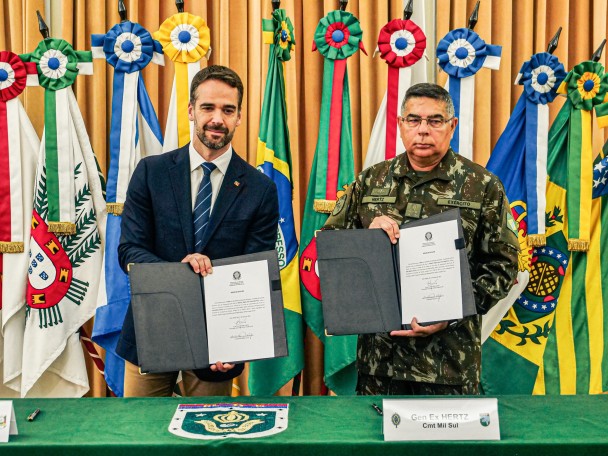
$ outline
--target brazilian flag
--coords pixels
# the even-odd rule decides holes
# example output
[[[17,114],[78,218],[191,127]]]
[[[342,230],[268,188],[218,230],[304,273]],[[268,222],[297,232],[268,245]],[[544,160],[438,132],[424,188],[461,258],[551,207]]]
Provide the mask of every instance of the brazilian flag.
[[[258,168],[275,182],[278,190],[280,217],[278,226],[276,247],[281,275],[289,357],[258,361],[250,363],[249,386],[252,395],[272,395],[302,370],[304,362],[303,345],[303,326],[299,284],[298,263],[298,245],[295,230],[292,203],[291,156],[285,96],[284,64],[291,58],[290,51],[295,44],[292,24],[282,8],[273,12],[272,19],[263,19],[264,42],[270,45],[268,72],[261,116],[257,155]]]

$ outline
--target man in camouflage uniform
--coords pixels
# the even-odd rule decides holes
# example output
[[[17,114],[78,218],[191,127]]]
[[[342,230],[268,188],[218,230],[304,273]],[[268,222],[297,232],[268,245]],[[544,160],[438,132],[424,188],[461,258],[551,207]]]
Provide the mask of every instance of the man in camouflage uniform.
[[[457,123],[450,94],[438,85],[425,83],[412,86],[406,93],[398,120],[401,137],[407,152],[364,170],[338,201],[332,214],[325,225],[325,229],[380,228],[386,232],[393,243],[398,241],[400,224],[458,207],[460,211],[478,315],[421,327],[414,318],[411,323],[411,329],[359,336],[357,352],[358,394],[386,395],[391,394],[478,394],[481,360],[480,328],[481,316],[507,294],[515,279],[517,270],[518,241],[515,232],[510,228],[514,225],[503,186],[497,177],[479,165],[454,153],[448,146]]]

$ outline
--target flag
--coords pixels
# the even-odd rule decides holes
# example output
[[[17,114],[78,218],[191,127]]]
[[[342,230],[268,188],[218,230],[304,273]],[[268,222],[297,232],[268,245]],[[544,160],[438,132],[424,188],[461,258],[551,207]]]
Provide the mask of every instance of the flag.
[[[569,109],[567,101],[558,114],[549,132],[547,170],[549,179],[547,184],[545,221],[546,229],[546,245],[533,248],[531,252],[530,265],[530,277],[528,285],[488,339],[484,345],[482,355],[482,388],[485,394],[532,394],[535,390],[535,384],[538,376],[542,374],[543,355],[546,347],[548,337],[553,325],[554,314],[569,262],[570,257],[564,233],[567,222],[564,211],[568,185],[566,171],[567,134],[569,118]]]
[[[524,63],[514,83],[524,85],[524,90],[518,101],[506,127],[498,141],[486,167],[500,178],[503,183],[511,208],[520,245],[518,280],[507,296],[494,306],[482,319],[482,344],[526,287],[529,279],[531,247],[545,245],[545,200],[547,168],[546,170],[549,124],[549,114],[548,103],[552,102],[557,95],[557,89],[567,74],[557,57],[545,52],[533,54],[530,60]],[[491,352],[484,352],[484,356],[492,357]]]
[[[88,379],[78,332],[79,328],[94,315],[102,263],[105,217],[105,203],[99,170],[78,105],[71,87],[78,74],[90,74],[92,70],[92,52],[76,51],[64,40],[47,38],[40,42],[34,52],[21,56],[24,60],[36,63],[40,85],[44,88],[45,124],[35,181],[29,256],[21,397],[79,397],[89,390]]]
[[[509,373],[485,391],[491,394],[517,393],[550,394],[598,393],[606,390],[606,368],[604,335],[606,326],[604,316],[604,266],[602,261],[603,245],[606,236],[603,232],[604,215],[603,186],[606,180],[604,173],[605,160],[600,157],[595,166],[587,165],[591,156],[591,110],[595,105],[599,126],[606,126],[606,89],[603,68],[595,62],[584,62],[575,67],[561,84],[559,92],[566,93],[568,98],[555,120],[549,132],[547,201],[546,208],[546,245],[534,248],[529,284],[520,301],[525,307],[517,315],[511,310],[491,337],[501,344],[496,347],[502,351],[499,363],[509,367]],[[585,193],[594,199],[587,205]],[[483,379],[486,362],[484,357]]]
[[[27,85],[37,85],[37,73],[35,64],[23,62],[17,55],[9,51],[0,51],[0,312],[2,324],[2,332],[0,336],[0,397],[19,397],[21,388],[21,368],[22,364],[25,311],[25,298],[30,229],[30,215],[32,210],[33,190],[37,158],[40,141],[18,97],[24,90]]]
[[[586,251],[589,247],[591,226],[592,174],[593,156],[592,145],[592,111],[595,106],[600,127],[608,127],[608,104],[601,104],[608,99],[608,75],[604,73],[604,68],[601,63],[593,61],[587,61],[576,65],[561,84],[558,92],[564,94],[569,98],[565,106],[570,107],[567,154],[568,178],[569,191],[567,197],[567,211],[569,220],[568,231],[568,248],[572,251]]]
[[[251,363],[249,373],[249,388],[252,395],[272,395],[302,370],[304,363],[302,307],[300,296],[298,266],[298,244],[295,230],[292,201],[293,187],[291,176],[292,162],[287,118],[286,91],[284,71],[285,62],[291,59],[291,51],[295,44],[293,26],[284,9],[276,9],[272,14],[272,19],[263,19],[264,42],[270,46],[267,78],[261,116],[257,155],[257,167],[275,182],[278,192],[280,217],[278,226],[276,247],[281,273],[285,320],[289,353],[288,357],[265,360]]]
[[[373,126],[363,168],[367,168],[382,161],[393,158],[405,150],[397,130],[397,118],[400,114],[400,108],[407,89],[411,86],[414,79],[413,65],[422,66],[426,63],[420,60],[426,48],[426,37],[423,31],[415,22],[408,20],[394,19],[388,23],[380,30],[377,50],[388,65],[387,90],[384,96]],[[415,83],[426,82],[426,72],[419,72],[425,76],[416,78]]]
[[[317,275],[315,230],[320,229],[335,206],[335,202],[354,179],[349,87],[346,69],[346,59],[355,53],[359,47],[364,51],[361,40],[362,33],[358,19],[350,13],[338,10],[330,12],[320,21],[314,34],[313,51],[318,49],[325,59],[319,132],[309,183],[304,210],[300,242],[300,272],[303,314],[307,324],[324,345],[325,384],[333,391],[339,394],[354,394],[356,383],[356,336],[343,336],[325,337],[324,329],[319,280]]]
[[[446,88],[449,92],[455,106],[455,115],[459,120],[450,144],[453,150],[469,159],[473,159],[474,102],[475,88],[475,74],[482,68],[499,69],[502,47],[485,43],[477,33],[467,28],[461,28],[450,31],[437,45],[437,56],[439,67],[448,74]]]
[[[154,38],[160,42],[165,55],[174,62],[175,73],[173,82],[165,132],[163,151],[170,151],[186,145],[191,140],[193,128],[188,116],[188,105],[190,97],[190,86],[192,80],[201,67],[202,57],[209,58],[211,50],[210,45],[210,31],[205,21],[200,17],[182,11],[171,16],[162,23],[159,30],[153,34]]]
[[[547,394],[593,394],[608,392],[608,354],[606,350],[606,342],[608,338],[608,265],[606,255],[608,241],[608,143],[606,143],[601,154],[596,158],[593,169],[592,198],[590,220],[590,243],[588,252],[572,252],[570,263],[563,284],[555,317],[554,329],[550,333],[543,359],[542,375],[537,381],[536,392]]]
[[[128,278],[119,265],[117,251],[121,233],[120,228],[122,211],[130,178],[135,167],[142,156],[162,153],[162,133],[154,108],[146,90],[141,70],[151,63],[165,65],[160,43],[152,38],[151,34],[139,24],[127,20],[115,25],[105,34],[92,35],[92,50],[94,58],[104,58],[114,69],[111,124],[109,136],[110,161],[108,175],[106,206],[109,215],[106,220],[106,242],[92,340],[106,350],[104,376],[108,386],[116,396],[123,397],[124,360],[117,355],[115,350],[130,299]]]

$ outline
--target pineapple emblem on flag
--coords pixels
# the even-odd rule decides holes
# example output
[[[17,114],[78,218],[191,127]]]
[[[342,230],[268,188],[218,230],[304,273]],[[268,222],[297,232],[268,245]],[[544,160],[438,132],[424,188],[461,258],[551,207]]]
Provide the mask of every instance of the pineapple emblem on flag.
[[[46,195],[46,174],[39,178],[32,219],[28,274],[28,287],[26,297],[29,317],[31,309],[38,309],[39,320],[38,324],[39,328],[46,328],[63,323],[62,306],[70,302],[76,306],[80,305],[87,293],[89,282],[78,279],[78,267],[102,246],[97,226],[97,220],[89,186],[85,179],[81,180],[78,178],[82,171],[83,163],[79,163],[74,170],[76,188],[84,180],[75,196],[76,218],[76,233],[72,235],[56,235],[49,231],[45,219],[48,212],[48,203]]]

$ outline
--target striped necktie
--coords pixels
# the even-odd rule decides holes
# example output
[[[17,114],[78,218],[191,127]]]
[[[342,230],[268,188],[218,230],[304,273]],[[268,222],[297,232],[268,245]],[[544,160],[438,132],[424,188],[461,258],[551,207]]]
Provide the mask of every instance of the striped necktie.
[[[210,177],[210,175],[215,168],[216,170],[216,165],[210,162],[206,162],[201,165],[204,174],[199,187],[193,212],[194,237],[195,241],[195,252],[199,252],[207,226],[209,222],[211,209],[212,187]]]

